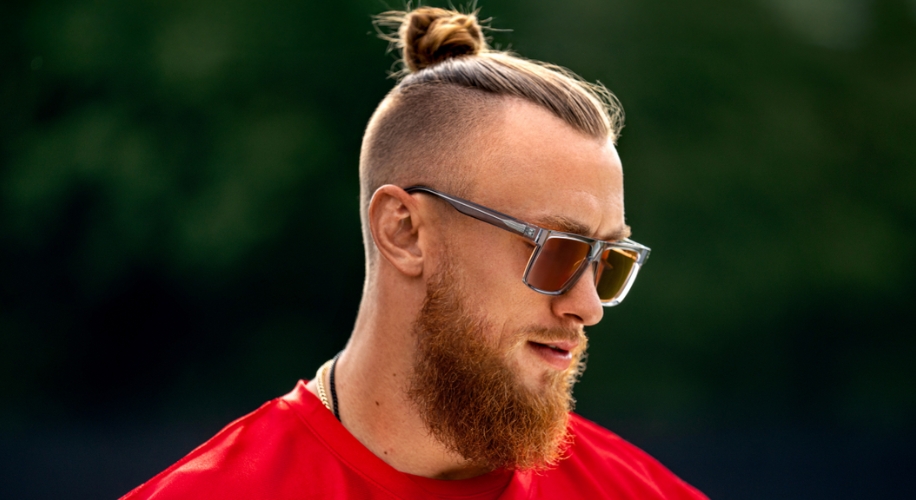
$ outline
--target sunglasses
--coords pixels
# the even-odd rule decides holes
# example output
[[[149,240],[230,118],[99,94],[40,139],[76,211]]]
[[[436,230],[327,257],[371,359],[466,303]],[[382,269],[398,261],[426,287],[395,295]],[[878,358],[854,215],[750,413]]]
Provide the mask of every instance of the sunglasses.
[[[612,242],[598,240],[575,234],[541,228],[466,200],[451,196],[423,186],[412,186],[405,189],[406,193],[425,193],[433,195],[447,202],[458,211],[463,214],[521,236],[535,245],[522,280],[529,288],[546,295],[561,295],[573,287],[588,267],[594,268],[595,286],[602,305],[608,307],[617,305],[625,298],[641,267],[648,257],[651,249],[628,239]]]

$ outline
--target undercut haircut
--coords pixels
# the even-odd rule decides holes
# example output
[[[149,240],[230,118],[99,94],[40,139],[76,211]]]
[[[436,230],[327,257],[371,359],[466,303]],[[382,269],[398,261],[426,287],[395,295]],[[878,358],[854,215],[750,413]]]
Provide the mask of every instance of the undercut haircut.
[[[467,14],[438,8],[422,7],[409,12],[386,12],[376,18],[381,35],[401,52],[403,66],[398,83],[381,102],[370,120],[363,139],[360,157],[360,211],[369,273],[376,254],[368,223],[368,206],[375,191],[384,184],[402,186],[422,184],[459,196],[466,196],[472,184],[468,165],[464,162],[466,150],[485,141],[485,133],[512,101],[520,99],[542,107],[581,133],[598,141],[616,141],[623,126],[623,110],[615,96],[602,85],[589,83],[561,67],[524,58],[488,47],[475,12]],[[385,29],[398,31],[387,35]]]

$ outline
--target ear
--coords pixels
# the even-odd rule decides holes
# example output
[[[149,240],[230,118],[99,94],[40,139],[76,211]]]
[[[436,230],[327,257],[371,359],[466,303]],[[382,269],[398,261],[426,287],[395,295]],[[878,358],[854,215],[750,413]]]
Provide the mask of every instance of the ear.
[[[418,277],[423,271],[424,254],[420,239],[420,205],[416,199],[399,187],[388,184],[378,188],[373,195],[368,208],[368,215],[370,231],[379,253],[404,275]]]

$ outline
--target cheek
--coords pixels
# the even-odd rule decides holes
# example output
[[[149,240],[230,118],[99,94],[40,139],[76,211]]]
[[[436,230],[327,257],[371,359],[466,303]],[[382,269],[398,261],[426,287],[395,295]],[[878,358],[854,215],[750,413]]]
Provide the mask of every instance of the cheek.
[[[527,295],[528,289],[523,282],[523,274],[532,250],[530,246],[518,239],[497,233],[469,237],[455,246],[456,251],[452,256],[455,268],[469,301],[479,310],[486,311],[488,316],[500,316],[510,308],[512,304]]]

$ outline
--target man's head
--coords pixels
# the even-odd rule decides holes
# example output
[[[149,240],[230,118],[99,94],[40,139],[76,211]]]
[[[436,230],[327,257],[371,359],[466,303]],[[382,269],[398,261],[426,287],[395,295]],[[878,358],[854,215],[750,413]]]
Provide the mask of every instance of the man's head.
[[[432,435],[467,460],[494,466],[537,468],[553,463],[562,454],[572,386],[580,370],[585,346],[584,327],[600,321],[604,309],[595,289],[594,267],[583,267],[583,277],[564,293],[550,296],[528,288],[521,280],[534,247],[532,241],[461,214],[440,199],[420,192],[409,194],[402,189],[418,184],[469,200],[539,226],[612,242],[630,235],[624,222],[622,172],[614,144],[623,115],[610,93],[584,83],[560,69],[487,49],[474,17],[426,7],[406,15],[385,15],[384,20],[401,22],[399,41],[410,73],[385,98],[371,120],[364,139],[360,163],[362,215],[367,254],[367,283],[388,280],[382,288],[405,298],[416,297],[414,310],[400,312],[416,318],[411,332],[415,340],[409,395]]]
[[[466,194],[475,181],[473,160],[488,148],[487,134],[497,118],[514,102],[523,101],[542,107],[577,131],[600,142],[615,141],[623,125],[623,111],[615,97],[605,87],[587,83],[562,68],[521,58],[506,52],[489,49],[475,17],[437,8],[419,8],[409,13],[391,12],[379,16],[378,24],[383,27],[397,27],[397,36],[386,37],[403,53],[404,76],[380,104],[371,119],[364,135],[360,159],[361,215],[368,262],[371,267],[375,254],[368,228],[366,211],[375,189],[386,184],[405,186],[404,182],[431,185],[456,195]]]

